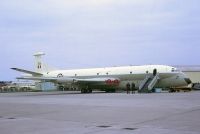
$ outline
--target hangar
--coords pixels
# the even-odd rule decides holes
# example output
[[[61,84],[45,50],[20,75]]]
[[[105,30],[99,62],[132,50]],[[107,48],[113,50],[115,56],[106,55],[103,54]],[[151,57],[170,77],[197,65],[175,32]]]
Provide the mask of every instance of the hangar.
[[[187,65],[189,66],[176,66],[176,67],[186,74],[191,80],[193,84],[193,87],[196,89],[200,89],[200,65],[189,65],[191,66]]]

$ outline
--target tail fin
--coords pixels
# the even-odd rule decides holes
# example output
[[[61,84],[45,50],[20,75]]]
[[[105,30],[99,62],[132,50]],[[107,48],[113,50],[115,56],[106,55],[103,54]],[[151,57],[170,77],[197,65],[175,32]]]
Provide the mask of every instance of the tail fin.
[[[39,52],[35,54],[34,53],[35,59],[35,71],[31,71],[19,68],[11,68],[11,69],[21,72],[28,74],[32,74],[31,75],[36,77],[40,77],[43,75],[44,71],[45,73],[51,71],[55,69],[51,69],[46,66],[48,65],[46,65],[42,62],[42,58],[41,57],[46,54],[42,53],[44,52]]]
[[[42,56],[43,56],[46,54],[42,52],[38,52],[33,55],[34,57],[35,55],[35,71],[40,73],[44,72],[48,72],[49,70],[47,66],[48,65],[45,65],[42,61]]]

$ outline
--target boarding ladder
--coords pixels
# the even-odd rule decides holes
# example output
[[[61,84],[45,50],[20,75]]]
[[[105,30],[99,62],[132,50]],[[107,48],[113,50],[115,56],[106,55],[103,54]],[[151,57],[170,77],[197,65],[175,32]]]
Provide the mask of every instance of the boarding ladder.
[[[159,78],[158,74],[156,74],[151,81],[148,86],[148,90],[151,91],[154,87],[158,81],[159,79]]]
[[[158,81],[159,80],[159,76],[157,73],[154,77],[154,75],[147,75],[145,79],[143,80],[139,87],[139,91],[141,92],[145,92],[146,91],[147,92],[148,90],[148,92],[152,90]]]
[[[145,79],[143,80],[139,87],[139,91],[143,89],[144,88],[146,84],[149,80],[151,76],[150,75],[146,75]]]

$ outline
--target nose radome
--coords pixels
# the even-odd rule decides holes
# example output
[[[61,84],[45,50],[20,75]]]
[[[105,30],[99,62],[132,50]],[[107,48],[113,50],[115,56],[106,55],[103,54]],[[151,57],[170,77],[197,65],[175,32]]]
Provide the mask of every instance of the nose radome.
[[[191,84],[193,82],[188,78],[184,78],[184,80],[185,80],[187,84]]]

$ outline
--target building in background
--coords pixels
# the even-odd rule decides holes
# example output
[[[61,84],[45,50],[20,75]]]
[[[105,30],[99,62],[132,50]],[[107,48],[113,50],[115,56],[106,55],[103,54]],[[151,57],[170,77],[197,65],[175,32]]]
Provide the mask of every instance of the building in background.
[[[35,82],[25,81],[18,81],[14,82],[10,81],[1,81],[0,84],[0,92],[21,92],[30,91],[34,91],[36,90],[35,86]]]
[[[36,89],[42,91],[54,91],[58,90],[57,85],[51,82],[35,82]]]
[[[176,67],[185,73],[191,80],[192,81],[193,85],[192,85],[194,89],[200,89],[200,65],[188,65],[186,66],[176,66]]]

